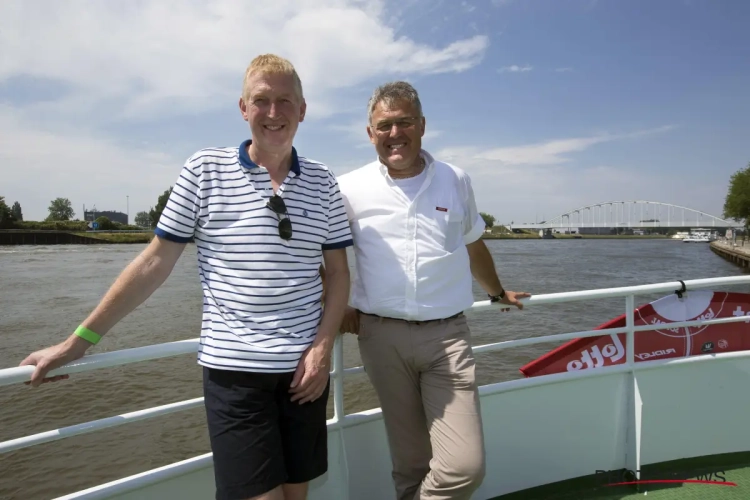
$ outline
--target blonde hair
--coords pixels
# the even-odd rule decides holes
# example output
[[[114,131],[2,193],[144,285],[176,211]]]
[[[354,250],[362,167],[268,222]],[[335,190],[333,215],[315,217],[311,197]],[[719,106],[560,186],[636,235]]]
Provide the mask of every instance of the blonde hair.
[[[292,63],[286,59],[273,54],[263,54],[254,58],[246,69],[243,82],[242,95],[243,100],[248,97],[248,82],[252,76],[258,73],[263,74],[282,74],[292,76],[294,80],[294,84],[300,98],[303,99],[303,94],[301,81]]]

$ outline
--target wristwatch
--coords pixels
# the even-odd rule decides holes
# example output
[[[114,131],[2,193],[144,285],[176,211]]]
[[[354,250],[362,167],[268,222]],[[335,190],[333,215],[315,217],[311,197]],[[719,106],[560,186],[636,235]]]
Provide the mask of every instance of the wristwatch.
[[[488,297],[489,297],[491,302],[498,302],[504,298],[505,298],[505,291],[503,290],[497,295],[489,295],[488,293]]]

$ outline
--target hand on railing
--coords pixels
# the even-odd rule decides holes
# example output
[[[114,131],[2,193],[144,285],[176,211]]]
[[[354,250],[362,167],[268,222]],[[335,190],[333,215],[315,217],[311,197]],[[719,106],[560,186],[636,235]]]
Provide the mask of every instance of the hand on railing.
[[[505,296],[496,303],[502,304],[516,306],[519,310],[523,309],[523,304],[520,299],[531,297],[531,294],[526,292],[515,292],[508,290],[505,291]],[[502,308],[501,311],[509,311],[511,308]]]
[[[44,377],[48,372],[83,357],[86,351],[92,344],[81,338],[76,336],[73,336],[61,343],[35,352],[31,354],[20,363],[20,366],[32,365],[36,367],[31,377],[30,382],[24,382],[34,387],[38,387],[41,383],[53,382],[69,378],[69,375],[61,375],[50,377]]]

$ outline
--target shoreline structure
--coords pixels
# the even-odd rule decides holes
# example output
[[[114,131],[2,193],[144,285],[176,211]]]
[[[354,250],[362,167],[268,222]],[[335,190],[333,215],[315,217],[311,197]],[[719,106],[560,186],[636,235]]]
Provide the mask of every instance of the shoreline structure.
[[[747,242],[743,241],[734,242],[726,240],[718,240],[710,243],[710,248],[715,254],[743,268],[747,268],[750,267],[750,241]]]
[[[7,245],[43,245],[66,244],[140,244],[149,243],[154,236],[153,230],[135,231],[84,231],[50,230],[2,229],[0,233],[0,246]],[[584,235],[556,234],[554,238],[544,238],[535,233],[509,233],[487,232],[482,235],[482,239],[535,240],[551,239],[562,240],[585,239],[620,239],[624,240],[643,239],[670,239],[665,235]]]

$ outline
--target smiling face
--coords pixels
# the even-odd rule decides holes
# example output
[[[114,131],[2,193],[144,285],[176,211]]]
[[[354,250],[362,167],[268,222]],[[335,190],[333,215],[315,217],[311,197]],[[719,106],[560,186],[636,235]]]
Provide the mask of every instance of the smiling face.
[[[425,119],[421,116],[416,106],[408,100],[397,100],[392,102],[381,101],[375,106],[372,113],[371,122],[367,129],[371,141],[374,145],[380,159],[391,171],[406,171],[414,166],[421,150],[421,140],[425,130]]]
[[[271,154],[285,154],[291,151],[293,140],[299,124],[303,121],[306,109],[306,104],[296,84],[293,75],[275,72],[271,73],[257,72],[247,78],[244,94],[238,103],[244,120],[248,122],[251,129],[253,144],[258,150]]]

